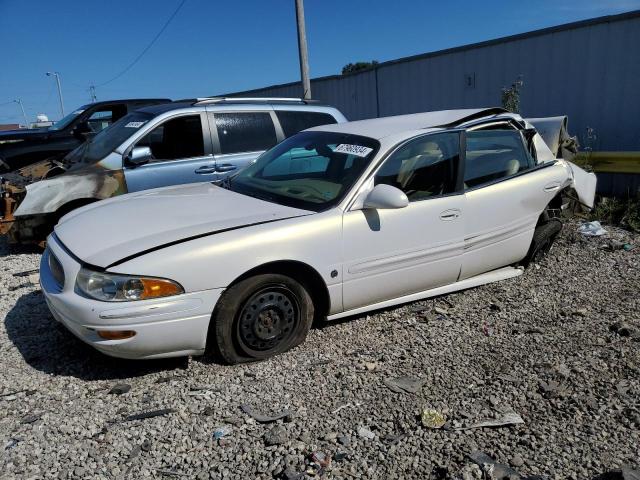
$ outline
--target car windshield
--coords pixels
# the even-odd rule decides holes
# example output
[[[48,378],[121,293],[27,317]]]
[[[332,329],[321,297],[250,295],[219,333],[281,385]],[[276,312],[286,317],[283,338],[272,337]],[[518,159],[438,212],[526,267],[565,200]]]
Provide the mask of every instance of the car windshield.
[[[88,104],[77,109],[64,117],[60,120],[56,122],[52,125],[48,127],[48,130],[61,130],[65,128],[70,124],[81,114],[90,106]]]
[[[100,161],[117,148],[126,140],[137,131],[146,123],[154,117],[154,114],[143,112],[133,112],[123,117],[96,135],[89,141],[79,147],[67,155],[66,159],[74,162],[91,163],[95,163]]]
[[[229,181],[228,185],[231,190],[260,199],[299,208],[315,211],[321,211],[336,205],[344,196],[362,173],[379,149],[379,144],[375,139],[342,133],[311,131],[300,133],[289,138],[265,153]]]

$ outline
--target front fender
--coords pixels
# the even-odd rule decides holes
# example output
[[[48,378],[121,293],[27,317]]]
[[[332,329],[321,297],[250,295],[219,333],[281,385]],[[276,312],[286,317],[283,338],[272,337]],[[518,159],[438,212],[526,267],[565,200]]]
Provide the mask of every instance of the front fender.
[[[25,197],[15,212],[15,216],[37,215],[56,212],[61,206],[75,200],[85,198],[98,199],[98,200],[112,197],[121,193],[126,193],[126,187],[123,171],[110,171],[85,172],[78,174],[66,174],[36,182],[26,186],[26,193]]]

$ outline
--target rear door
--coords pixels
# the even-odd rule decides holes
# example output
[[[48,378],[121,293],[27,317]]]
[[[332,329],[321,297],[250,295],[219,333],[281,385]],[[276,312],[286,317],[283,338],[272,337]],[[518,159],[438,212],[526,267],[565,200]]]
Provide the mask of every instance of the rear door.
[[[254,160],[265,151],[277,144],[282,139],[282,135],[277,133],[274,121],[275,115],[271,109],[266,110],[221,111],[209,112],[209,121],[211,126],[213,143],[215,154],[216,179],[221,179],[236,173]]]
[[[124,162],[124,170],[128,191],[131,192],[164,186],[217,180],[215,160],[212,153],[211,138],[205,112],[179,114],[171,117],[156,125],[133,146],[147,146],[151,149],[154,159],[143,165],[138,166],[128,165]]]
[[[545,207],[558,192],[564,177],[563,171],[551,162],[537,166],[527,147],[521,131],[505,126],[500,128],[478,129],[466,132],[466,151],[464,181],[466,201],[465,230],[465,247],[462,261],[461,280],[520,261],[527,253],[538,218]]]

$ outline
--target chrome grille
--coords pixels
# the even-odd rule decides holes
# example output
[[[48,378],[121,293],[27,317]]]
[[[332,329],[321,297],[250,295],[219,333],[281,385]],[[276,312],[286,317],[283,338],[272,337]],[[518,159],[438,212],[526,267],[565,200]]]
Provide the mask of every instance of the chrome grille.
[[[62,265],[53,253],[49,250],[48,260],[49,268],[54,279],[56,283],[60,290],[64,287],[65,277],[64,271]]]

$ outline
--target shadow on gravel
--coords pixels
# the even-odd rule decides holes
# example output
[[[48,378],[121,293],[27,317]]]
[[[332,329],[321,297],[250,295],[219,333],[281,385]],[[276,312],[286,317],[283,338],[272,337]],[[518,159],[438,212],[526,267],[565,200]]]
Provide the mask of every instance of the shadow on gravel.
[[[21,296],[5,317],[5,327],[9,338],[14,344],[29,365],[38,370],[49,374],[71,376],[84,380],[96,380],[121,379],[145,375],[155,372],[187,367],[187,358],[175,359],[138,361],[112,358],[97,351],[80,341],[51,316],[41,292],[37,291]]]

